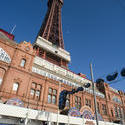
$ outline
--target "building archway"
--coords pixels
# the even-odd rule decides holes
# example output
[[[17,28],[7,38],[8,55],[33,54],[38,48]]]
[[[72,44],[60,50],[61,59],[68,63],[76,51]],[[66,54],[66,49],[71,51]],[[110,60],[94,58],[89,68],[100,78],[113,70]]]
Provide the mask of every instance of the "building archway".
[[[93,120],[94,118],[94,114],[92,110],[92,109],[87,106],[83,106],[80,111],[81,115],[83,118]]]
[[[79,111],[76,107],[72,107],[68,112],[69,117],[70,116],[77,117],[81,117],[81,115]]]

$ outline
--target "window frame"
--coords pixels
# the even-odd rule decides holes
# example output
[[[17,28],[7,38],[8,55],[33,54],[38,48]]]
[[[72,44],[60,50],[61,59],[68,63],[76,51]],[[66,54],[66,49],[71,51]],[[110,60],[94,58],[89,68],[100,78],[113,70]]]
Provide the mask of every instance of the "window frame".
[[[75,107],[80,110],[81,108],[81,97],[77,96],[75,96]]]
[[[50,87],[48,89],[48,95],[47,102],[50,104],[57,105],[57,90]],[[55,97],[55,101],[54,99]],[[51,91],[50,92],[50,90],[51,90]],[[55,91],[55,92],[54,93],[54,91]],[[53,100],[54,100],[54,101],[53,102]]]
[[[70,108],[70,95],[68,94],[66,98],[66,107],[69,108]]]
[[[12,91],[17,92],[18,92],[19,86],[19,82],[14,82],[13,84]],[[16,88],[16,89],[15,90],[15,88]]]
[[[26,68],[25,67],[26,63],[26,59],[24,58],[22,58],[20,63],[20,67]]]
[[[42,87],[41,85],[36,83],[37,82],[32,82],[30,90],[30,95],[32,98],[33,99],[41,100],[40,99]],[[31,91],[34,90],[34,94],[32,95]],[[37,97],[37,92],[39,92],[39,95]],[[38,88],[39,88],[39,89],[38,90]]]
[[[103,115],[107,115],[107,109],[106,104],[102,104],[102,113]]]
[[[85,101],[85,105],[91,108],[92,106],[91,107],[92,103],[91,100],[86,98]]]

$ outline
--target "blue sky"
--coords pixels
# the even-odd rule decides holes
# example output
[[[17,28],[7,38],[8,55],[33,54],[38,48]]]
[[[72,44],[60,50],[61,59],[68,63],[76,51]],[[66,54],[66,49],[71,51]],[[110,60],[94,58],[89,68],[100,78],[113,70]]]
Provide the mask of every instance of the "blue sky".
[[[101,77],[105,78],[105,76],[115,71],[121,72],[120,71],[125,65],[125,56],[124,52],[125,48],[125,0],[68,0],[64,0],[64,5],[62,11],[63,32],[65,45],[66,50],[70,52],[72,61],[69,66],[71,70],[77,73],[81,72],[87,75],[88,78],[90,78],[90,72],[89,63],[91,62],[93,63],[93,67],[95,80]],[[26,41],[30,41],[33,43],[36,37],[42,23],[42,21],[46,12],[47,6],[47,0],[1,0],[0,7],[0,13],[1,17],[0,22],[0,28],[1,28],[10,32],[15,24],[17,29],[14,31],[15,39],[18,42],[26,40]],[[125,91],[125,80],[112,84],[113,87]]]

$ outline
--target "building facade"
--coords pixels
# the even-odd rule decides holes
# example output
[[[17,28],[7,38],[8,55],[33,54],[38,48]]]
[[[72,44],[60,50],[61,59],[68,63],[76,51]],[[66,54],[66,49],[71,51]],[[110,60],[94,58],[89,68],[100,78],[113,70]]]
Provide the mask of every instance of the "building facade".
[[[2,103],[6,104],[17,105],[15,106],[25,107],[37,110],[42,110],[57,113],[59,109],[58,105],[60,92],[64,90],[71,91],[76,89],[79,87],[83,86],[87,83],[91,84],[91,80],[88,80],[84,74],[80,73],[76,74],[69,70],[68,64],[71,60],[69,52],[64,49],[64,44],[62,31],[61,16],[61,9],[63,4],[63,0],[48,0],[48,10],[35,42],[32,44],[29,42],[24,41],[19,43],[19,44],[14,41],[14,35],[10,34],[3,30],[0,30],[0,99]],[[116,90],[110,87],[106,82],[97,86],[96,87],[96,93],[98,114],[99,120],[101,120],[113,122],[117,122],[125,120],[125,94],[121,91]],[[84,91],[79,92],[74,94],[67,95],[66,104],[64,109],[60,110],[60,114],[70,115],[72,116],[83,117],[87,119],[94,119],[95,117],[94,98],[93,93],[92,86],[89,88],[84,88]]]

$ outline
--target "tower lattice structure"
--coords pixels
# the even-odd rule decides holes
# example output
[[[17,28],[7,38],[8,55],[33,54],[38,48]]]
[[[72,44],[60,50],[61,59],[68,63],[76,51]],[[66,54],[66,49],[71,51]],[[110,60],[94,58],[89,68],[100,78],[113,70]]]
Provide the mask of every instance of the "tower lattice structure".
[[[64,47],[64,43],[62,30],[61,15],[61,11],[63,4],[63,0],[48,0],[48,9],[43,22],[39,32],[35,43],[34,44],[34,50],[35,48],[37,52],[37,56],[41,57],[46,60],[50,62],[65,68],[69,67],[68,66],[69,61],[70,63],[70,53],[65,50]]]
[[[42,25],[39,32],[38,36],[40,36],[47,40],[53,44],[64,49],[64,45],[63,36],[62,30],[61,15],[61,9],[63,4],[63,0],[48,0],[48,9]]]

